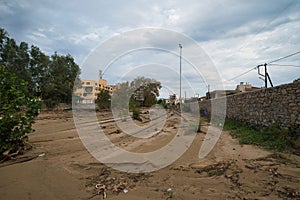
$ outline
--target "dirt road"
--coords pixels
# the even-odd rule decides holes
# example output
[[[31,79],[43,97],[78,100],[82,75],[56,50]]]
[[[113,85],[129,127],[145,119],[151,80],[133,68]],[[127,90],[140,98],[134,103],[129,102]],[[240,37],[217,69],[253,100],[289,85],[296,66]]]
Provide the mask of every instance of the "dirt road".
[[[217,144],[209,155],[204,160],[199,160],[198,155],[199,149],[206,133],[197,134],[191,147],[175,162],[169,166],[151,173],[133,174],[116,171],[100,163],[90,155],[82,144],[75,129],[72,113],[47,113],[39,116],[35,125],[36,133],[30,135],[30,142],[34,148],[19,158],[41,155],[29,161],[8,165],[9,162],[0,164],[0,199],[102,199],[102,193],[98,195],[95,186],[106,185],[107,199],[156,199],[168,199],[172,195],[172,199],[287,199],[300,199],[300,158],[294,155],[282,154],[276,154],[266,151],[254,146],[239,145],[236,139],[232,139],[228,132],[223,132]],[[120,131],[113,122],[104,123],[106,135],[117,145],[135,152],[148,152],[161,147],[170,141],[176,132],[178,116],[172,115],[166,123],[165,132],[156,135],[146,142],[129,136]],[[103,120],[108,120],[112,117],[107,113],[98,113],[98,119]],[[172,189],[172,194],[167,192],[168,187]],[[202,127],[204,132],[208,127]]]

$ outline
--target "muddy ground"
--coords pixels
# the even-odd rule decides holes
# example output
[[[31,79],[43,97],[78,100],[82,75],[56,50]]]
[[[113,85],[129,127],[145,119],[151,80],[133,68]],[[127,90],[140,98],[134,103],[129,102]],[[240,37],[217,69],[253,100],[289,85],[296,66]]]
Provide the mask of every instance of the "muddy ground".
[[[151,173],[133,174],[117,171],[102,164],[91,156],[81,142],[75,128],[71,112],[62,112],[60,113],[43,113],[39,115],[34,126],[36,132],[28,137],[33,148],[14,160],[5,162],[0,164],[0,199],[99,199],[103,199],[103,191],[101,187],[105,184],[107,199],[127,199],[131,200],[150,199],[176,199],[180,200],[195,199],[300,199],[300,157],[292,154],[279,154],[267,151],[257,147],[248,145],[241,145],[224,130],[217,144],[209,155],[200,161],[198,155],[199,149],[204,139],[207,126],[202,127],[202,132],[197,135],[190,148],[175,162],[169,166]],[[147,140],[140,140],[125,134],[110,120],[112,116],[107,112],[98,112],[98,121],[109,120],[100,125],[105,129],[106,135],[118,146],[134,152],[150,152],[163,146],[171,140],[178,127],[179,116],[173,113],[169,113],[167,122],[163,131]],[[172,192],[167,192],[168,188],[172,188]],[[137,122],[140,126],[143,122]]]

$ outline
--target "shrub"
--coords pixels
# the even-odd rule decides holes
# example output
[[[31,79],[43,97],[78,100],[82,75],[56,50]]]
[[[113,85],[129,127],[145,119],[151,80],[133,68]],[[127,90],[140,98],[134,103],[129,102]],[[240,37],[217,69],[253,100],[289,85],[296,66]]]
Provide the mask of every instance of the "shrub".
[[[29,93],[27,84],[25,81],[18,79],[16,75],[12,73],[8,72],[4,66],[0,66],[0,127],[0,151],[1,155],[4,151],[9,151],[11,152],[17,149],[27,138],[27,133],[33,132],[32,125],[34,122],[34,117],[37,116],[39,110],[41,106],[41,102],[36,98]]]
[[[97,96],[96,103],[99,109],[110,109],[111,107],[111,96],[109,92],[107,91],[100,91]]]
[[[135,108],[133,109],[132,118],[136,120],[141,120],[140,115],[140,110],[138,108]]]

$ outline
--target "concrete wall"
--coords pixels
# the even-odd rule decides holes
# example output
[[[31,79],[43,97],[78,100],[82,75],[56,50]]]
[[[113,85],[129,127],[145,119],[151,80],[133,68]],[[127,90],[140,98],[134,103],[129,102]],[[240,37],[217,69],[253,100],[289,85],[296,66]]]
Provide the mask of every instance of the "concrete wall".
[[[226,97],[226,118],[233,119],[239,121],[248,123],[252,125],[259,126],[268,126],[272,124],[272,123],[276,123],[283,127],[297,129],[299,132],[300,128],[300,81],[296,81],[296,82],[288,84],[278,86],[271,88],[250,92],[245,92],[229,96]],[[213,113],[217,114],[220,112],[221,104],[224,105],[225,97],[223,98],[215,99],[199,102],[200,109],[206,108],[211,115],[211,107],[213,107]]]

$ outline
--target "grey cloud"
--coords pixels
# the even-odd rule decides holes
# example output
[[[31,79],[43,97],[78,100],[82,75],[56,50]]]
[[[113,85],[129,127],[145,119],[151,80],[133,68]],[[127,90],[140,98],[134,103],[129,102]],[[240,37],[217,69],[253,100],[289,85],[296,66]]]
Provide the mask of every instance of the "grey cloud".
[[[200,44],[215,63],[224,79],[228,79],[232,76],[244,71],[256,64],[271,59],[286,55],[294,51],[299,50],[300,40],[299,34],[300,30],[300,2],[279,0],[269,1],[242,1],[238,0],[226,1],[198,1],[194,0],[186,1],[175,1],[171,0],[161,1],[149,1],[143,0],[123,1],[119,0],[115,1],[94,0],[85,2],[79,0],[71,1],[49,1],[1,0],[0,13],[1,26],[7,30],[12,37],[19,41],[26,41],[39,47],[49,55],[58,50],[58,53],[70,53],[80,65],[89,53],[103,42],[116,34],[137,28],[158,27],[173,30],[187,35]],[[177,53],[180,41],[173,44],[172,35],[166,36],[162,35],[155,40],[149,40],[146,32],[143,36],[145,45],[152,46],[160,45]],[[300,75],[297,70],[290,68],[284,71],[277,70],[271,71],[275,83],[281,83],[285,81],[289,81]],[[151,58],[163,64],[167,63],[178,68],[178,58],[175,56],[171,58],[158,55],[153,54]],[[248,75],[226,84],[233,85],[242,80],[250,81],[256,84],[261,84],[254,72]],[[127,67],[131,64],[141,63],[145,59],[141,56],[133,61],[127,60],[123,61],[128,63],[122,67]],[[188,79],[196,83],[200,79],[188,70],[187,75]],[[184,54],[194,57],[192,49],[187,48],[190,44],[184,44]],[[286,61],[300,65],[298,57],[293,57]],[[106,77],[111,80],[117,80],[116,73]],[[116,46],[110,46],[105,50],[108,52]],[[117,44],[121,49],[127,43]],[[94,74],[88,74],[86,78],[94,77]],[[131,41],[139,41],[134,36]]]

